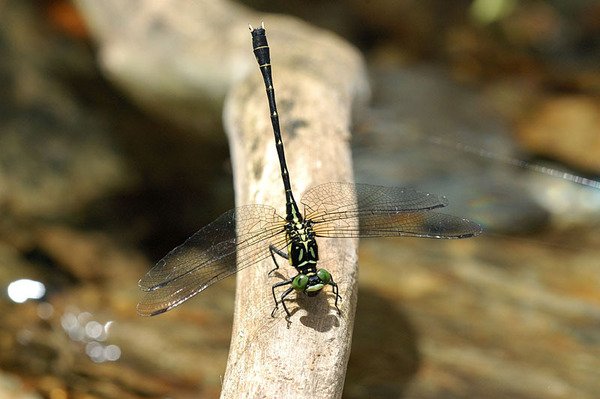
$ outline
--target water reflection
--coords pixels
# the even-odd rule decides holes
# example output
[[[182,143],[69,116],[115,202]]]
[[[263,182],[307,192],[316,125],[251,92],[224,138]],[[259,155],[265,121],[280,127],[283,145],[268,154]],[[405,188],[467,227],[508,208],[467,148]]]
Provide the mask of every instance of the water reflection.
[[[7,293],[10,299],[14,302],[19,303],[23,303],[30,299],[39,299],[43,297],[46,293],[46,289],[44,284],[38,281],[29,279],[20,279],[12,282],[8,285],[7,289]]]
[[[107,345],[102,343],[108,339],[110,330],[114,323],[113,321],[102,323],[94,319],[92,313],[88,312],[80,312],[75,309],[65,311],[61,318],[61,326],[71,340],[79,342],[85,343],[85,352],[92,361],[99,363],[109,361],[115,361],[119,359],[121,355],[121,350],[119,346],[113,344]]]
[[[115,322],[109,321],[103,323],[95,319],[92,313],[72,308],[67,308],[60,318],[60,324],[63,330],[71,340],[85,344],[83,348],[88,357],[94,362],[99,363],[118,360],[121,356],[121,348],[117,345],[105,343]],[[24,278],[12,281],[6,288],[7,296],[15,303],[22,304],[30,300],[38,300],[36,311],[37,316],[42,320],[49,321],[55,314],[54,306],[43,299],[47,292],[45,284],[39,281]],[[28,328],[23,328],[17,333],[16,340],[23,345],[29,345],[34,336],[34,332]]]
[[[115,361],[119,359],[121,355],[121,350],[119,346],[115,345],[109,345],[105,346],[96,341],[91,341],[85,346],[85,351],[92,361],[99,363],[107,361]]]

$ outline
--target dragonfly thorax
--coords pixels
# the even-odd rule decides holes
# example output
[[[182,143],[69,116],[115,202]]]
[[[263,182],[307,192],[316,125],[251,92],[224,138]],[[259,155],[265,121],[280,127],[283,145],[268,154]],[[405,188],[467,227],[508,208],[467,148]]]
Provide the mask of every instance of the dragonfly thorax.
[[[297,269],[299,273],[307,275],[310,273],[316,273],[316,267],[318,259],[318,247],[312,225],[311,221],[301,220],[294,222],[289,222],[286,226],[286,231],[288,242],[287,248],[290,265]]]

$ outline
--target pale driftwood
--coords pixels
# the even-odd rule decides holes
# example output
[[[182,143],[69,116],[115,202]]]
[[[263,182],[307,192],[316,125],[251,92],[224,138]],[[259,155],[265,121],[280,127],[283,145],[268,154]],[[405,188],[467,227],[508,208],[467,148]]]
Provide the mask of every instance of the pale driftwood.
[[[292,316],[290,326],[286,322],[282,308],[273,320],[269,315],[273,302],[269,286],[280,279],[267,276],[266,271],[273,267],[270,258],[258,266],[241,271],[238,276],[235,320],[227,371],[225,375],[222,398],[246,397],[285,398],[337,398],[342,394],[346,366],[349,357],[356,297],[356,242],[352,240],[320,240],[320,257],[331,260],[325,264],[337,280],[344,299],[340,305],[342,312],[339,317],[333,307],[333,296],[329,294],[314,298],[299,297],[297,302],[291,301]],[[348,148],[352,86],[357,79],[361,80],[358,56],[352,66],[338,61],[345,57],[329,53],[319,46],[321,35],[300,26],[294,27],[285,19],[266,19],[267,31],[271,44],[276,96],[279,103],[283,134],[293,189],[298,197],[308,188],[316,184],[331,181],[352,181],[350,152]],[[283,212],[284,196],[264,89],[258,70],[235,88],[227,100],[225,121],[234,162],[236,200],[238,205],[250,203],[264,203],[276,206]],[[331,63],[320,71],[337,71],[337,84],[319,72],[319,61]],[[306,37],[299,36],[289,43],[290,35],[282,32],[293,29],[306,33]],[[313,67],[305,70],[295,65],[305,51],[308,57],[305,65]],[[294,275],[294,270],[289,267],[281,274]],[[349,51],[342,46],[336,52]]]
[[[192,101],[201,89],[214,94],[228,85],[231,89],[227,97],[224,120],[231,148],[237,205],[258,203],[276,206],[283,215],[284,196],[264,88],[252,51],[247,24],[265,22],[272,53],[274,80],[292,186],[298,201],[306,189],[319,183],[353,180],[349,146],[352,104],[365,99],[367,87],[363,63],[358,52],[334,36],[291,18],[259,15],[237,5],[222,1],[138,1],[133,5],[114,0],[99,2],[88,0],[78,0],[100,39],[104,65],[111,75],[143,103],[155,104],[154,108],[171,109],[170,101],[173,93],[163,87],[165,80],[178,89],[177,95]],[[338,283],[343,300],[340,304],[341,315],[336,314],[331,293],[312,298],[290,296],[291,324],[287,323],[282,309],[271,319],[271,285],[281,280],[281,276],[268,276],[266,272],[273,267],[270,259],[239,272],[233,332],[227,369],[223,381],[222,398],[341,398],[350,349],[356,298],[356,240],[320,240],[320,258]],[[190,76],[163,76],[160,82],[136,77],[136,47],[139,53],[153,51],[156,65],[143,65],[144,74],[153,70],[160,75],[180,73],[176,57],[188,57],[188,67],[197,61],[197,71],[203,71],[203,78],[189,81]],[[168,46],[156,46],[139,36],[159,20],[173,42]],[[295,275],[290,266],[280,269],[283,276]],[[187,117],[174,111],[175,118],[185,122]],[[128,42],[129,30],[133,30],[133,44]],[[196,45],[188,43],[198,36]],[[173,49],[181,49],[182,54],[173,53]],[[162,93],[167,101],[161,104]],[[133,19],[128,24],[126,14]]]

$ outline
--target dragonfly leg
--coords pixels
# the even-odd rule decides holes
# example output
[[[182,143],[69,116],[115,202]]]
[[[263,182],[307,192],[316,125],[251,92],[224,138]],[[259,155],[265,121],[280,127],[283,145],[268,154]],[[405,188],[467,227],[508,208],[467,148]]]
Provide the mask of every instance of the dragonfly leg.
[[[286,313],[286,319],[288,319],[288,322],[291,315],[285,303],[285,299],[293,290],[293,288],[291,287],[285,291],[281,296],[280,302],[282,305]]]
[[[338,314],[341,314],[341,311],[338,306],[338,300],[341,300],[342,298],[339,294],[339,289],[337,283],[335,283],[332,279],[328,284],[332,286],[332,290],[335,296],[335,300],[334,305],[338,312]]]
[[[269,271],[268,275],[270,276],[272,272],[279,269],[279,266],[277,261],[274,255],[276,254],[284,258],[284,259],[288,259],[288,255],[287,253],[283,251],[278,249],[272,245],[270,245],[269,248],[273,261],[275,264],[275,268]]]
[[[275,292],[275,288],[286,285],[292,284],[292,279],[291,279],[277,283],[272,286],[272,293],[275,304],[275,306],[271,314],[272,317],[274,317],[275,312],[278,308],[278,304],[281,303],[288,317],[292,316],[291,315],[285,304],[284,299],[293,291],[293,287],[288,288],[281,296],[281,298],[278,302]]]

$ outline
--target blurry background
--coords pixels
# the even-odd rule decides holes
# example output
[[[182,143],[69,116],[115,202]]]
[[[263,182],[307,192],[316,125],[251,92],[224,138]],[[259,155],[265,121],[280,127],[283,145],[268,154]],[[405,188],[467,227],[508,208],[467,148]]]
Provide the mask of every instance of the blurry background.
[[[354,339],[344,396],[348,398],[595,397],[600,388],[600,187],[600,46],[600,5],[597,1],[441,0],[415,1],[245,1],[255,10],[293,15],[341,36],[364,53],[372,83],[372,108],[358,112],[353,140],[356,181],[417,188],[449,197],[451,213],[476,219],[487,231],[479,238],[454,242],[411,239],[363,240],[360,252],[360,289]],[[151,319],[136,316],[137,280],[154,262],[206,223],[234,205],[227,141],[221,125],[222,95],[205,96],[201,103],[186,104],[198,118],[188,125],[164,115],[159,98],[146,101],[124,94],[129,82],[108,80],[97,63],[97,44],[78,8],[68,1],[0,0],[0,398],[59,398],[218,397],[229,344],[235,281],[229,278],[174,311]],[[162,76],[143,76],[147,79],[170,83]],[[248,34],[247,57],[254,63]]]

